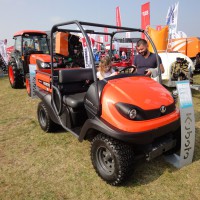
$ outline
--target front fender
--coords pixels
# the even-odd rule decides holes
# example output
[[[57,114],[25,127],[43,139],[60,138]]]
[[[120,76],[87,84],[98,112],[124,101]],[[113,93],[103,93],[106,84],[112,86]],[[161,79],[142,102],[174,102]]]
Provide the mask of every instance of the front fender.
[[[177,131],[180,127],[180,119],[178,119],[168,124],[158,128],[140,132],[129,132],[120,130],[107,123],[107,122],[100,118],[95,117],[94,119],[87,119],[81,130],[79,137],[79,141],[81,142],[85,139],[92,134],[96,133],[95,134],[100,132],[104,134],[114,138],[128,143],[137,144],[148,144],[152,143],[155,139],[168,134],[172,134],[177,132]]]

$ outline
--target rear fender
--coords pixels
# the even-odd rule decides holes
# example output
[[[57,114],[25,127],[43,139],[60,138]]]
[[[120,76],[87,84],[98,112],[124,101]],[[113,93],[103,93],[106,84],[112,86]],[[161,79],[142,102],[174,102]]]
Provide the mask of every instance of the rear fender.
[[[51,95],[46,92],[44,92],[36,91],[36,95],[40,98],[45,105],[48,111],[48,113],[50,117],[52,120],[53,121],[58,124],[59,124],[59,122],[55,113],[51,105]]]
[[[36,91],[37,96],[40,98],[45,105],[48,111],[49,117],[50,115],[51,120],[57,124],[60,124],[61,126],[61,123],[58,118],[58,117],[53,109],[51,102],[51,94],[50,94],[45,91]],[[63,125],[69,128],[72,128],[72,121],[70,116],[70,112],[67,106],[63,106],[62,113],[60,117],[60,121],[61,120]]]

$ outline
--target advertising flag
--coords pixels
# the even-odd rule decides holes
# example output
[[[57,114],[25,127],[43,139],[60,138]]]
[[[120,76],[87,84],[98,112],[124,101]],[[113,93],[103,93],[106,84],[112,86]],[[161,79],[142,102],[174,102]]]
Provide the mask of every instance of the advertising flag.
[[[151,25],[150,24],[150,2],[148,2],[144,4],[141,6],[141,28],[145,30],[146,30],[147,26]],[[145,37],[143,33],[141,37],[143,38]]]
[[[8,62],[8,59],[6,49],[6,45],[5,40],[0,40],[0,53],[3,59],[3,60],[6,64],[7,66]]]
[[[100,40],[101,40],[99,35],[97,38],[97,50],[100,51],[101,49]]]
[[[176,4],[169,7],[166,18],[166,23],[169,27],[169,39],[172,39],[177,38],[177,26],[178,14],[178,10],[179,2],[177,3]]]
[[[116,26],[121,27],[121,18],[120,11],[120,7],[118,7],[120,6],[116,7]],[[119,30],[121,29],[116,29]]]
[[[107,42],[108,42],[108,35],[105,35],[104,37],[104,41]],[[108,28],[104,28],[104,33],[108,33]]]

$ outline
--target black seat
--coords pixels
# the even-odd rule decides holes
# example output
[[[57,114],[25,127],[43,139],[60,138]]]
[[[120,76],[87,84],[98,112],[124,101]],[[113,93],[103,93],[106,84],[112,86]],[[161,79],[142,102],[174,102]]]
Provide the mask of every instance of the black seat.
[[[72,107],[73,108],[79,108],[84,107],[84,99],[86,92],[81,92],[83,93],[78,93],[74,94],[66,95],[63,96],[63,103],[67,105],[68,106]]]
[[[77,93],[82,93],[87,91],[88,90],[88,86],[93,82],[93,73],[91,68],[76,68],[72,69],[65,69],[59,70],[59,74],[58,85],[60,91],[62,95],[69,95]]]

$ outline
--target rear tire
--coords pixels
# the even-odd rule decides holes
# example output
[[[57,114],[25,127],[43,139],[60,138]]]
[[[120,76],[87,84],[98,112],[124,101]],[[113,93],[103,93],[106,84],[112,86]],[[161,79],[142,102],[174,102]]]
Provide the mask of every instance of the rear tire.
[[[132,147],[126,144],[112,138],[103,134],[98,134],[93,140],[91,144],[91,158],[93,166],[99,176],[105,181],[109,184],[115,186],[119,185],[127,179],[132,172],[134,156]]]
[[[22,88],[24,87],[24,83],[23,78],[18,69],[17,70],[17,65],[15,61],[13,61],[9,64],[8,69],[8,74],[10,83],[12,88],[16,89],[18,88]]]
[[[38,105],[37,113],[38,119],[38,123],[39,121],[40,126],[42,129],[43,130],[48,133],[50,132],[54,132],[54,131],[58,125],[54,122],[52,120],[49,115],[48,111],[44,103],[42,102],[41,101]]]

